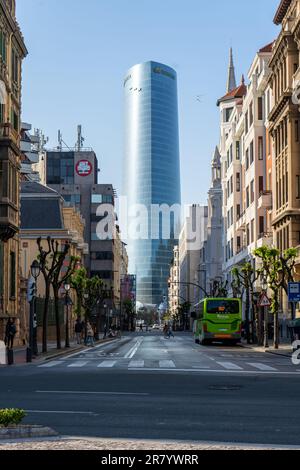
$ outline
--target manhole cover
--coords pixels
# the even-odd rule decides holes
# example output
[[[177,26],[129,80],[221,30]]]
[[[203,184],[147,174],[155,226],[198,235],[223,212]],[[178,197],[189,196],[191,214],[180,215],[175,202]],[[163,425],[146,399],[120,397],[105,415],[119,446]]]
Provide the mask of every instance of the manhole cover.
[[[209,387],[210,390],[223,391],[237,391],[241,389],[243,387],[236,385],[213,385]]]

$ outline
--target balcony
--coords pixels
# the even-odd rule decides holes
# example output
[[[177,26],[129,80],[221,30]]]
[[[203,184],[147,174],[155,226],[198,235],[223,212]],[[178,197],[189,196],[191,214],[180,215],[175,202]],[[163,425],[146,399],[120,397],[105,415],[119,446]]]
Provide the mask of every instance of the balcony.
[[[17,151],[19,152],[20,142],[20,137],[19,132],[14,129],[11,123],[0,123],[0,145],[2,145],[2,142],[11,142],[17,147]]]
[[[271,247],[273,244],[273,233],[271,232],[265,232],[258,235],[257,246],[257,248],[261,248],[262,246],[266,246]]]
[[[0,200],[0,241],[6,242],[15,236],[19,229],[18,224],[19,220],[18,213],[17,209],[11,205]]]
[[[246,214],[244,211],[237,220],[236,225],[236,230],[240,230],[244,231],[246,228]]]
[[[258,200],[258,209],[268,209],[268,210],[272,209],[272,191],[262,191]]]

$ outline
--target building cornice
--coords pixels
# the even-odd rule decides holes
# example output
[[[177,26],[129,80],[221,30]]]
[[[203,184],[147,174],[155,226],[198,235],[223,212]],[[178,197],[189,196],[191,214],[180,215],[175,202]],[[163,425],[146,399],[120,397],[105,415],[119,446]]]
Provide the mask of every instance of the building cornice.
[[[278,8],[276,12],[275,16],[273,20],[276,25],[280,25],[282,22],[293,0],[281,0]]]

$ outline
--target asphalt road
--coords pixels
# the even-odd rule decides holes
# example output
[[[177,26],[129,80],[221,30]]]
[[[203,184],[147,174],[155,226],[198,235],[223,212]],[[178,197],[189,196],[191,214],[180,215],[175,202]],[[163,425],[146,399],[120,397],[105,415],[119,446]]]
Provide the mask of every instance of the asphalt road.
[[[263,444],[300,445],[300,411],[299,402],[300,380],[300,367],[293,365],[290,358],[255,352],[238,347],[234,348],[220,346],[202,347],[194,344],[190,335],[179,334],[173,339],[165,340],[160,332],[131,335],[115,342],[60,359],[36,364],[0,368],[0,407],[21,407],[27,411],[26,423],[49,425],[63,435],[114,438],[180,440]]]

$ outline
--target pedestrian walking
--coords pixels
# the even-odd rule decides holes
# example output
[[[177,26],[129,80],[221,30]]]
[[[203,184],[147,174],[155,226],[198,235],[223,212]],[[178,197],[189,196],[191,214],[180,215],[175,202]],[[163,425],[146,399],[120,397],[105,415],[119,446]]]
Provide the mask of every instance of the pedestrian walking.
[[[77,344],[81,344],[82,339],[82,335],[84,327],[83,323],[79,317],[78,317],[75,324],[75,332],[76,336]]]
[[[171,335],[174,339],[174,334],[172,330],[172,327],[170,326],[168,327],[168,331],[167,335],[170,340]]]
[[[9,350],[13,348],[14,339],[16,334],[16,328],[15,321],[13,318],[9,318],[9,319],[6,326],[5,337],[5,344]]]
[[[164,337],[167,338],[168,336],[168,326],[169,325],[165,324],[163,329]]]
[[[104,328],[104,333],[103,338],[104,340],[107,336],[107,326],[105,323]]]
[[[92,326],[89,321],[88,323],[87,321],[87,337],[86,346],[91,345],[89,346],[94,347],[94,331]]]

